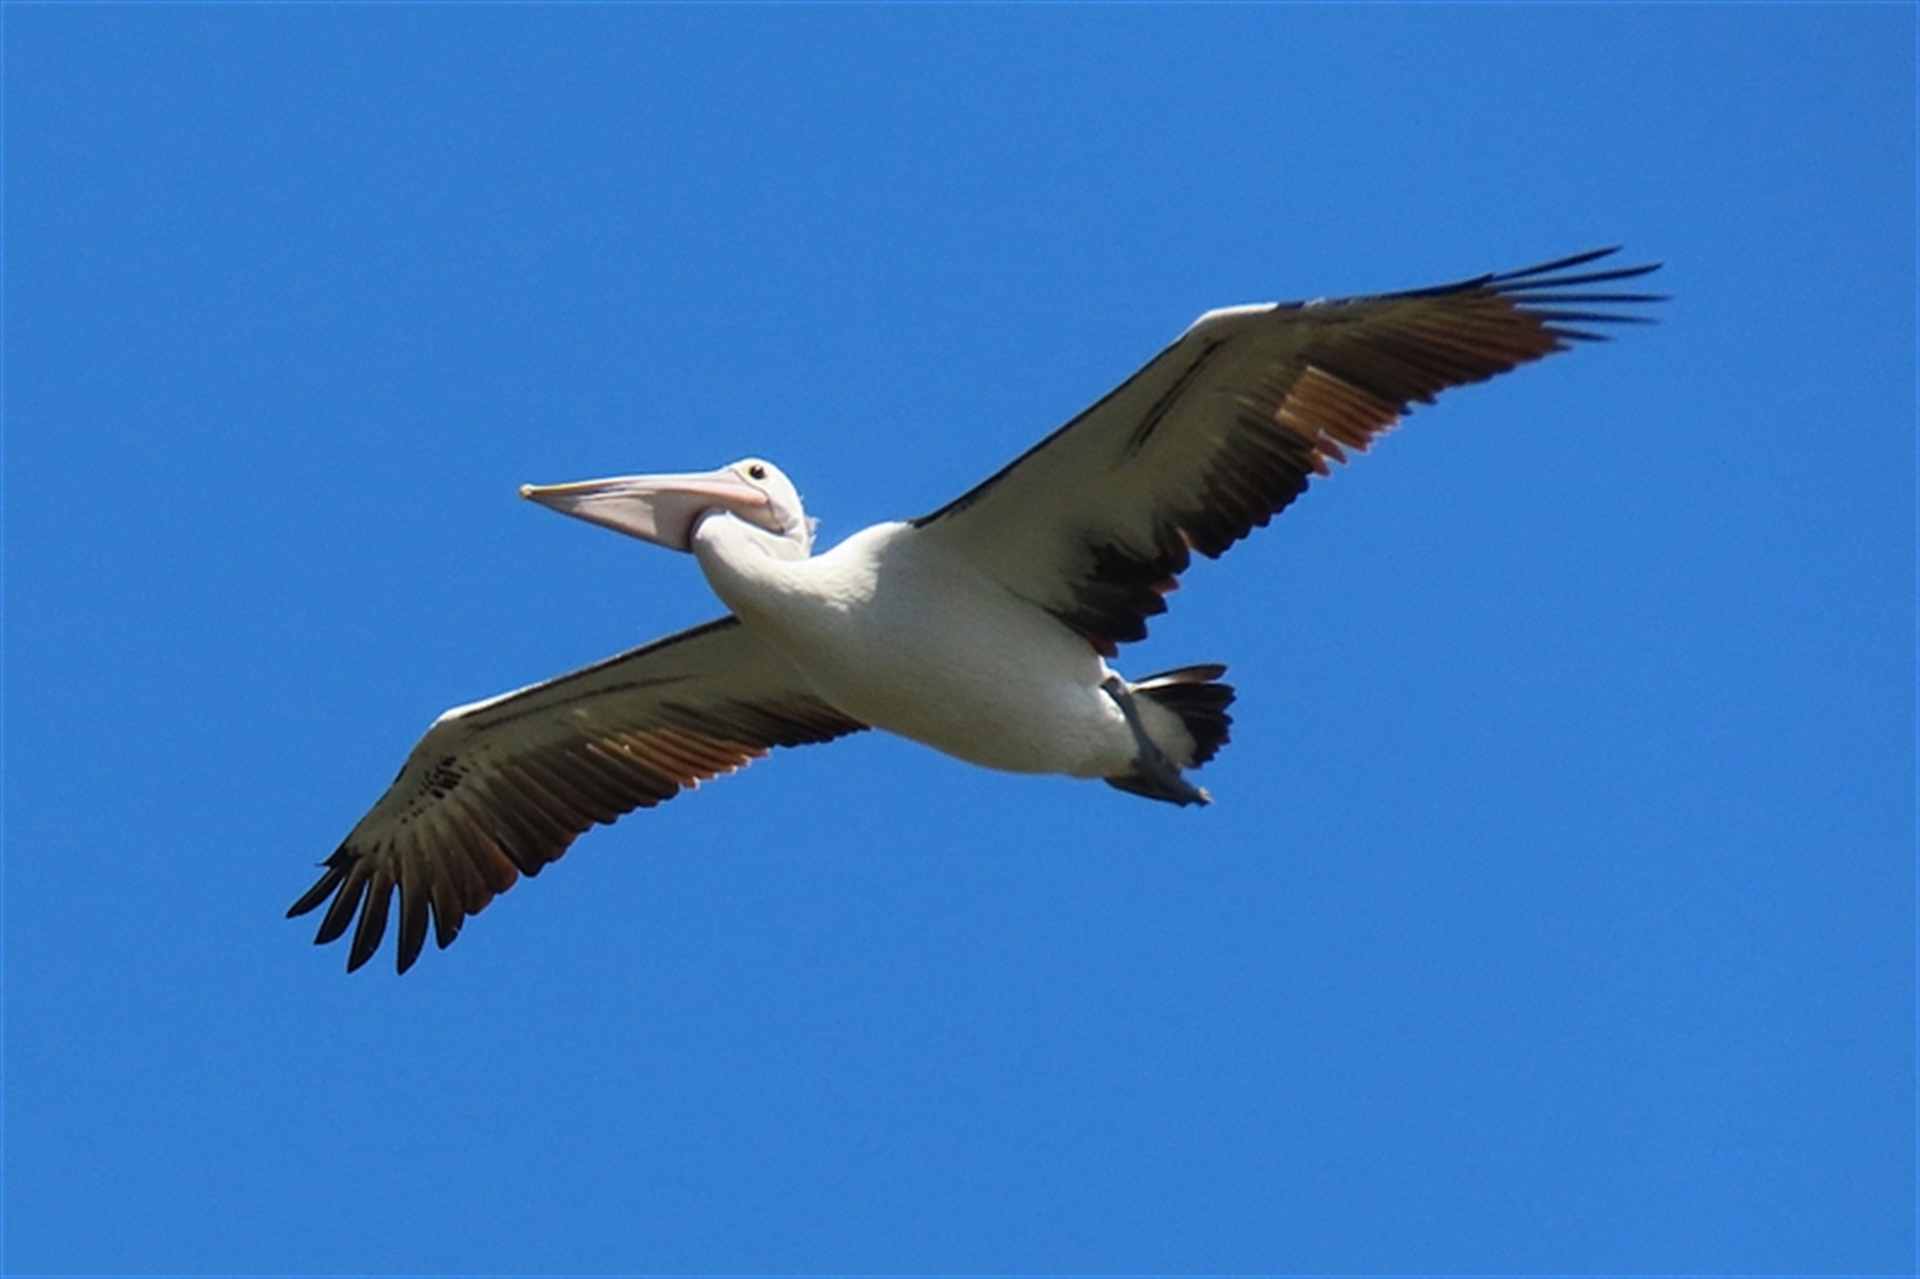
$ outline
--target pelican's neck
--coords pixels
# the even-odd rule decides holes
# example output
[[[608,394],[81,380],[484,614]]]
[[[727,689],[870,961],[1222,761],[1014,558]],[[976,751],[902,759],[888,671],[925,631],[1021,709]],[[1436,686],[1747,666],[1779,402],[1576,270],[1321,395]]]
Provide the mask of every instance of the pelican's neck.
[[[809,559],[809,548],[793,535],[775,533],[716,509],[701,518],[691,538],[691,549],[715,593],[737,613],[755,611],[755,600],[792,590],[801,567]]]

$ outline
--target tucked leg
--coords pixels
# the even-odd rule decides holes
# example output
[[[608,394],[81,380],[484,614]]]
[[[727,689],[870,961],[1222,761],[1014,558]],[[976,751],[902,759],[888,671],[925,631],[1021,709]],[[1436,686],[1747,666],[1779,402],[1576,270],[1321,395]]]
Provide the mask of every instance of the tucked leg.
[[[1140,720],[1134,697],[1119,676],[1111,675],[1100,685],[1119,708],[1136,741],[1138,752],[1133,773],[1106,779],[1111,785],[1140,795],[1181,805],[1211,803],[1207,792],[1190,784],[1147,734]]]

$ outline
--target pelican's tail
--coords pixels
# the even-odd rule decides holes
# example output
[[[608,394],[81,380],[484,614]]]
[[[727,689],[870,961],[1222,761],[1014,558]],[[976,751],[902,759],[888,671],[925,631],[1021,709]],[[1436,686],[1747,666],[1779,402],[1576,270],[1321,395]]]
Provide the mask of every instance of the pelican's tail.
[[[1133,728],[1141,752],[1130,773],[1105,778],[1110,785],[1129,792],[1182,805],[1211,802],[1206,792],[1189,784],[1180,774],[1181,768],[1195,768],[1209,761],[1228,740],[1231,717],[1225,710],[1236,697],[1232,686],[1217,682],[1226,669],[1224,665],[1204,664],[1163,672],[1135,683],[1109,677],[1108,689]],[[1188,742],[1167,741],[1172,725],[1150,732],[1135,708],[1134,698],[1143,699],[1176,719]]]
[[[1209,761],[1229,740],[1229,730],[1232,720],[1226,709],[1236,698],[1233,686],[1218,681],[1228,668],[1221,664],[1202,664],[1163,672],[1130,684],[1131,691],[1173,712],[1194,741],[1194,749],[1186,767],[1197,767]]]

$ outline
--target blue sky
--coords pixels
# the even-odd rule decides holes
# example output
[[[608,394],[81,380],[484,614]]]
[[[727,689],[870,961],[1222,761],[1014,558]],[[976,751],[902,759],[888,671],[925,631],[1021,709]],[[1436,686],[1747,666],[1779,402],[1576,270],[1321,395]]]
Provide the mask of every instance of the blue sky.
[[[1182,1270],[1295,1271],[1893,1271],[1914,1265],[1914,11],[1908,7],[6,6],[5,17],[6,1265],[11,1271]],[[1218,802],[1183,812],[1085,782],[994,775],[878,734],[780,756],[589,838],[398,979],[386,956],[357,975],[282,914],[440,709],[548,676],[716,614],[693,562],[519,502],[516,485],[770,456],[796,478],[827,539],[941,505],[1093,400],[1211,306],[1419,286],[1616,242],[1665,263],[1663,323],[1445,398],[1219,563],[1198,566],[1127,671],[1224,660],[1241,692],[1232,743],[1201,777]]]

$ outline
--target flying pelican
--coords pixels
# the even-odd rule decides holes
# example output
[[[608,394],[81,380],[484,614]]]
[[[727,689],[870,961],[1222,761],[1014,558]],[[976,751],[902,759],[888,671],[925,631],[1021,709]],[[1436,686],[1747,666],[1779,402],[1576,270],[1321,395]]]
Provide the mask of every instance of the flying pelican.
[[[1618,307],[1664,300],[1661,295],[1593,289],[1651,273],[1659,264],[1578,271],[1616,248],[1438,287],[1372,297],[1232,307],[1208,312],[1119,387],[980,485],[926,517],[868,527],[819,555],[796,488],[772,463],[750,458],[708,473],[623,477],[521,489],[521,495],[556,510],[692,556],[730,614],[563,676],[441,714],[411,753],[393,784],[325,862],[322,877],[287,912],[298,917],[328,902],[315,942],[334,942],[355,922],[347,969],[359,969],[378,949],[399,891],[398,971],[405,972],[422,952],[430,918],[440,948],[520,875],[535,876],[585,831],[786,747],[879,727],[988,768],[1099,779],[1136,794],[1185,806],[1210,801],[1183,773],[1207,763],[1227,740],[1233,694],[1221,665],[1194,665],[1131,682],[1106,665],[1121,644],[1141,639],[1194,551],[1214,558],[1290,504],[1308,484],[1444,389],[1489,378],[1601,334],[1580,326],[1642,320]]]

